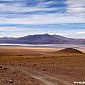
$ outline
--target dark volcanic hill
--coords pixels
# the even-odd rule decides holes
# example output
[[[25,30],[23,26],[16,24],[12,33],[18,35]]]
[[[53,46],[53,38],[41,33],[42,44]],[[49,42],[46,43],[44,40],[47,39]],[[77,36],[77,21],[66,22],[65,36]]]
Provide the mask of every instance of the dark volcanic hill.
[[[72,48],[67,48],[57,51],[57,53],[75,53],[80,54],[84,54],[84,53],[76,49]]]
[[[85,44],[85,39],[79,39],[67,38],[59,35],[55,35],[43,34],[37,35],[39,34],[35,35],[29,35],[24,37],[16,38],[10,38],[4,37],[6,38],[0,38],[0,43],[6,43],[19,44]]]

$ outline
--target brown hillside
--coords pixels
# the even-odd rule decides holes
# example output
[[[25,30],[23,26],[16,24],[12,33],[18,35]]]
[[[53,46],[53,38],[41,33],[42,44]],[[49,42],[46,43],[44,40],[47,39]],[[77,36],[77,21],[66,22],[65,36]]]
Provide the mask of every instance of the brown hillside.
[[[82,54],[84,53],[76,49],[72,48],[67,48],[57,51],[59,53],[75,53]]]

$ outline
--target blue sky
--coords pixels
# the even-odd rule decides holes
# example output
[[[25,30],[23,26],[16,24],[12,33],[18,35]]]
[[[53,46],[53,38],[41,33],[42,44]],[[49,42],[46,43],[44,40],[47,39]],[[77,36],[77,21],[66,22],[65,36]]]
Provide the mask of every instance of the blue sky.
[[[55,34],[64,36],[68,37],[79,38],[85,38],[85,0],[0,0],[0,37],[19,37],[28,35],[33,34],[45,34],[43,33]]]

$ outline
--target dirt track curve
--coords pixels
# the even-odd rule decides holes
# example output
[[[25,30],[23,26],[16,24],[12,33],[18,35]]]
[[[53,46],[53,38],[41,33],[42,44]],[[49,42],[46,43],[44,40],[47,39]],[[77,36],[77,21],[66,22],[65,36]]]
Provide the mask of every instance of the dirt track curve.
[[[2,65],[13,70],[17,70],[24,73],[29,76],[40,81],[41,83],[41,85],[74,85],[74,84],[66,80],[64,80],[60,78],[56,75],[49,73],[47,73],[39,71],[31,70],[31,69],[20,66],[14,66]],[[62,77],[63,77],[63,76],[62,75]]]

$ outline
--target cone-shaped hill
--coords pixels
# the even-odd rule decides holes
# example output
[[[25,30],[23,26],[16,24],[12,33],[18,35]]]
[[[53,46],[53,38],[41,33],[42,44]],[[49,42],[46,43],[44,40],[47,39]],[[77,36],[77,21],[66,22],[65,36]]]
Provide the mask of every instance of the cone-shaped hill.
[[[84,53],[76,49],[72,48],[67,48],[57,51],[59,53],[75,53],[80,54],[84,54]]]

